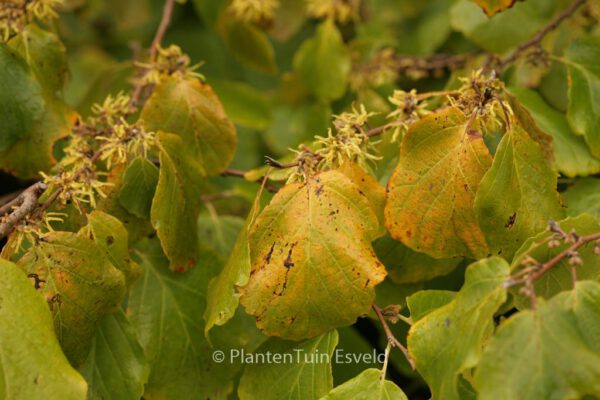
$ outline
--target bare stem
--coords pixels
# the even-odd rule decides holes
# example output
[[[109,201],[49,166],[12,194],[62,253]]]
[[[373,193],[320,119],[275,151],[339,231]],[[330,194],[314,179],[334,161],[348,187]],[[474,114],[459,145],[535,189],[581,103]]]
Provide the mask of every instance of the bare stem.
[[[11,209],[16,207],[12,212],[1,219],[0,226],[0,238],[6,237],[13,229],[16,224],[35,210],[38,205],[38,200],[42,193],[47,189],[47,185],[42,182],[38,182],[25,190],[13,201],[2,208],[9,206]]]
[[[501,69],[513,62],[523,53],[530,48],[538,46],[547,34],[554,30],[564,21],[574,14],[581,5],[585,4],[586,0],[575,0],[572,4],[554,18],[545,26],[540,30],[529,40],[520,45],[511,53],[506,58],[499,60],[498,68]]]
[[[166,0],[165,3],[162,16],[161,21],[158,28],[156,32],[150,48],[150,57],[153,61],[156,57],[158,49],[164,37],[171,22],[172,18],[173,11],[175,3],[175,0]]]
[[[581,247],[589,243],[600,239],[600,232],[596,232],[596,233],[580,237],[569,247],[556,255],[551,259],[542,265],[530,274],[529,274],[522,278],[510,281],[510,286],[514,286],[522,284],[527,284],[527,282],[532,282],[537,280],[548,271],[575,252]]]
[[[231,177],[236,177],[240,178],[245,179],[245,176],[246,172],[244,171],[232,169],[226,169],[225,171],[221,173],[221,176],[226,177],[230,176]],[[276,187],[268,183],[267,180],[266,176],[265,176],[255,182],[259,184],[264,184],[265,189],[268,191],[272,193],[276,193],[279,189]]]
[[[171,22],[175,3],[175,0],[166,0],[165,3],[161,20],[154,37],[149,50],[150,56],[150,60],[152,61],[156,60],[158,50]],[[133,109],[137,109],[144,89],[145,85],[138,83],[132,88],[131,103]],[[138,73],[142,76],[146,74],[146,71],[142,70]]]
[[[399,348],[402,352],[413,370],[415,370],[415,365],[414,361],[408,352],[408,349],[395,337],[390,328],[384,316],[381,308],[374,303],[373,302],[372,308],[375,312],[383,328],[387,338],[388,342],[391,346]]]

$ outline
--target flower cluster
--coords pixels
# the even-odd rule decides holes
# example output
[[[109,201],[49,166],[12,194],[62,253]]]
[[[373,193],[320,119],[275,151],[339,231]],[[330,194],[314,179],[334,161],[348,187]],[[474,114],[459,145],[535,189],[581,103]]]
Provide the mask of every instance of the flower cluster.
[[[48,20],[57,17],[56,8],[63,3],[63,0],[3,0],[0,4],[0,37],[3,41],[7,41],[11,35],[19,32],[23,27],[34,19],[43,20]]]
[[[279,7],[279,0],[233,0],[229,7],[229,9],[236,19],[243,22],[256,23],[260,23],[264,21],[269,21],[273,19],[275,10]]]
[[[135,64],[146,72],[138,79],[137,84],[142,86],[159,83],[164,76],[177,76],[183,78],[194,78],[204,80],[204,76],[202,74],[195,72],[202,64],[190,65],[191,61],[188,55],[182,52],[181,48],[175,45],[172,45],[166,48],[158,47],[156,58],[147,63],[139,62]]]
[[[502,127],[503,124],[510,125],[509,119],[513,112],[510,106],[502,100],[502,96],[504,92],[504,85],[493,73],[489,76],[486,76],[481,69],[472,73],[471,77],[463,77],[459,78],[462,83],[461,87],[458,91],[456,96],[449,96],[448,98],[451,104],[459,108],[467,115],[472,116],[476,116],[483,126],[491,130]]]
[[[375,153],[375,147],[379,142],[371,140],[367,134],[368,119],[376,113],[367,112],[362,104],[358,109],[353,107],[352,112],[345,112],[335,117],[333,124],[335,130],[329,129],[326,137],[316,135],[314,144],[315,150],[311,150],[305,146],[301,146],[299,150],[293,150],[297,155],[296,160],[298,164],[297,171],[291,175],[288,181],[296,181],[303,180],[307,174],[338,168],[346,161],[354,162],[368,169],[368,163],[380,159]]]
[[[96,160],[105,161],[107,171],[117,164],[124,164],[133,157],[140,156],[147,157],[149,151],[156,147],[156,136],[154,132],[147,132],[140,123],[131,124],[125,118],[131,111],[131,98],[120,92],[116,97],[108,96],[102,104],[97,104],[92,107],[93,114],[89,119],[74,130],[70,143],[65,149],[65,155],[57,167],[58,171],[55,175],[43,175],[44,181],[49,187],[49,192],[56,192],[58,203],[65,205],[73,201],[81,210],[82,203],[95,207],[97,196],[105,197],[104,189],[110,185],[102,179],[107,173],[97,169]]]
[[[342,23],[346,23],[360,19],[359,18],[359,14],[360,0],[307,0],[307,12],[309,16],[316,18],[328,18]]]
[[[395,110],[388,114],[387,118],[393,121],[389,124],[393,131],[392,141],[394,142],[406,132],[411,124],[432,112],[426,108],[428,105],[426,101],[420,101],[418,97],[415,88],[409,92],[401,90],[395,90],[389,101],[395,106]]]

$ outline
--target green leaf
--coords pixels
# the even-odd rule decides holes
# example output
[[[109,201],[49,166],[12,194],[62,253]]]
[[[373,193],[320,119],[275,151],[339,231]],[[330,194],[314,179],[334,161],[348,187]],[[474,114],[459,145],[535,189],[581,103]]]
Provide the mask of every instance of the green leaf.
[[[321,398],[321,400],[346,400],[350,399],[355,400],[408,400],[403,391],[394,383],[388,380],[382,379],[380,370],[372,368],[364,371],[358,376],[331,390],[328,395]]]
[[[464,285],[454,299],[446,305],[431,312],[413,325],[409,331],[408,347],[418,370],[430,387],[433,399],[455,400],[459,398],[458,384],[460,374],[477,365],[480,355],[483,342],[493,330],[493,315],[506,299],[506,290],[502,287],[509,274],[509,267],[505,260],[495,257],[479,261],[469,266],[466,272]]]
[[[269,99],[266,94],[243,82],[224,80],[223,81],[211,80],[211,85],[223,104],[226,113],[231,119],[235,123],[250,129],[263,130],[267,128],[271,121],[271,107]]]
[[[460,258],[451,258],[435,259],[425,254],[414,251],[397,241],[386,235],[372,243],[378,258],[385,265],[389,278],[397,284],[414,283],[423,282],[449,273],[457,267],[461,260]]]
[[[518,313],[502,324],[496,334],[487,345],[475,374],[475,383],[478,393],[478,399],[487,400],[519,398],[544,399],[566,399],[583,398],[587,395],[596,397],[600,396],[600,350],[598,346],[600,311],[600,288],[597,282],[579,282],[574,291],[562,293],[547,302],[541,300],[535,311],[527,310]]]
[[[576,216],[583,213],[588,213],[594,216],[600,221],[600,179],[588,178],[580,179],[572,186],[562,193],[562,197],[567,208],[567,214],[570,216]]]
[[[155,89],[142,110],[141,117],[145,122],[148,130],[161,131],[175,133],[181,137],[185,146],[194,150],[194,154],[198,156],[208,175],[216,175],[223,171],[233,159],[237,139],[235,127],[227,117],[219,100],[210,87],[195,79],[182,79],[175,77],[170,77],[162,81]]]
[[[62,351],[57,340],[48,306],[43,297],[36,292],[24,274],[13,264],[0,259],[0,332],[0,392],[3,399],[43,399],[58,398],[66,400],[86,400],[87,385],[83,378],[72,368]]]
[[[135,254],[142,268],[142,277],[132,285],[126,312],[136,330],[140,341],[151,367],[151,371],[144,393],[144,399],[180,399],[192,396],[199,398],[225,398],[232,390],[231,379],[238,369],[224,363],[218,364],[212,361],[212,349],[203,336],[204,327],[200,318],[204,311],[207,282],[221,266],[221,260],[213,253],[206,253],[199,257],[199,265],[187,272],[177,273],[169,270],[169,261],[163,254],[156,241],[145,241],[140,243]]]
[[[325,102],[338,99],[345,94],[351,66],[350,54],[344,43],[340,34],[332,19],[327,19],[318,26],[314,37],[305,41],[294,56],[294,66],[309,91],[319,99]]]
[[[485,11],[488,16],[492,16],[495,14],[513,6],[517,0],[471,0],[476,3]]]
[[[487,244],[479,227],[473,209],[474,200],[482,178],[491,164],[491,156],[481,136],[471,134],[467,132],[467,119],[461,111],[455,108],[447,108],[426,117],[413,125],[402,141],[400,153],[400,161],[388,183],[388,194],[385,212],[386,226],[392,237],[414,250],[425,253],[434,258],[445,258],[459,256],[485,257],[488,253]]]
[[[222,34],[225,44],[236,58],[245,65],[258,71],[273,74],[277,72],[277,66],[273,47],[266,33],[261,30],[253,24],[240,22],[239,20],[230,18],[224,21],[222,29]]]
[[[452,8],[450,12],[450,22],[452,27],[463,34],[470,40],[485,50],[496,53],[503,53],[532,37],[540,29],[550,21],[555,14],[565,6],[565,1],[529,0],[516,3],[512,8],[490,18],[475,4],[469,0],[460,0]]]
[[[338,333],[334,330],[312,339],[300,343],[285,341],[272,337],[257,350],[255,354],[264,354],[281,355],[282,359],[290,359],[283,363],[269,363],[249,364],[245,367],[238,390],[240,400],[310,400],[317,399],[326,394],[333,387],[333,382],[330,362],[338,341]]]
[[[552,235],[547,229],[526,241],[516,253],[511,266],[512,271],[516,272],[522,267],[521,263],[526,256],[530,256],[541,263],[547,262],[572,244],[565,244],[552,248],[548,248],[548,238]],[[547,299],[562,291],[569,290],[573,287],[572,277],[568,259],[564,259],[534,282],[536,295]],[[580,248],[578,252],[583,262],[583,266],[577,268],[577,280],[598,280],[600,276],[600,257],[593,253],[594,244],[592,243]],[[595,233],[600,231],[600,224],[598,220],[587,214],[583,214],[576,217],[564,219],[558,223],[565,232],[575,231],[582,236]],[[521,294],[516,287],[512,292],[515,304],[522,309],[531,306],[529,297]]]
[[[310,141],[313,139],[315,132],[325,132],[331,119],[331,110],[328,106],[318,103],[311,103],[307,104],[301,104],[292,106],[288,105],[282,105],[274,107],[273,112],[273,118],[272,122],[264,134],[265,140],[270,148],[274,150],[277,154],[286,154],[289,148],[295,148],[301,143]],[[274,171],[273,175],[285,173],[287,171]]]
[[[152,202],[158,182],[159,172],[158,168],[150,161],[142,157],[136,157],[127,167],[123,177],[123,181],[118,194],[119,201],[124,208],[132,214],[140,218],[148,218],[150,214]]]
[[[204,313],[205,327],[205,334],[207,338],[210,330],[216,325],[222,326],[233,317],[239,305],[239,295],[235,288],[244,286],[248,283],[251,268],[250,251],[248,240],[248,232],[260,210],[260,192],[256,198],[244,224],[241,228],[225,265],[219,274],[209,282],[207,293],[207,305]]]
[[[89,352],[97,323],[101,317],[116,310],[123,299],[125,292],[125,278],[106,256],[105,250],[83,235],[69,232],[51,232],[44,236],[44,240],[27,252],[17,263],[28,274],[36,274],[42,281],[39,290],[48,303],[54,319],[55,328],[58,338],[67,357],[73,365],[78,366],[82,364]]]
[[[23,32],[13,38],[8,44],[14,49],[26,60],[41,86],[44,91],[46,98],[53,99],[62,100],[62,92],[68,76],[68,65],[65,47],[56,34],[43,30],[34,24],[26,26]]]
[[[55,162],[53,155],[53,146],[56,141],[68,134],[76,116],[65,104],[62,99],[62,87],[66,79],[67,67],[64,47],[55,35],[30,25],[22,35],[18,35],[8,43],[15,51],[10,50],[4,45],[0,45],[0,72],[4,78],[0,93],[0,117],[3,122],[0,128],[0,169],[24,179],[33,179],[38,177],[40,171],[48,171]],[[27,43],[22,42],[27,37]]]
[[[455,292],[444,290],[422,290],[414,294],[407,298],[407,305],[410,311],[410,316],[414,323],[416,322],[435,310],[453,301],[456,297],[457,293]]]
[[[364,337],[354,325],[337,329],[339,338],[337,347],[341,353],[339,357],[334,356],[332,363],[333,383],[337,386],[355,377],[361,373],[366,369],[380,366],[380,362],[382,356],[380,352],[375,353],[374,347],[365,336]],[[375,354],[378,356],[371,358],[357,356],[360,354]],[[352,357],[356,355],[358,358],[349,360],[345,357]]]
[[[139,400],[144,393],[144,386],[147,380],[150,370],[142,348],[137,338],[136,333],[124,313],[120,310],[115,313],[106,316],[100,321],[90,353],[84,365],[79,369],[90,386],[88,399]]]
[[[240,217],[228,215],[216,215],[204,213],[199,216],[198,221],[198,231],[201,244],[209,248],[222,257],[228,257],[231,253],[241,229],[245,226],[245,221]]]
[[[116,268],[120,270],[124,275],[128,286],[139,276],[140,272],[139,265],[130,259],[129,252],[129,236],[127,231],[121,222],[116,218],[101,211],[96,210],[87,215],[91,239],[103,250],[106,256]]]
[[[598,62],[600,55],[600,39],[591,37],[576,40],[565,50],[565,61],[568,67],[569,77],[569,102],[567,114],[568,121],[574,132],[584,136],[585,140],[594,156],[600,159],[600,66]]]
[[[129,60],[119,61],[113,58],[98,47],[85,46],[77,49],[69,48],[69,82],[65,89],[65,100],[79,111],[84,117],[91,114],[91,107],[95,104],[103,102],[106,95],[110,93],[114,94],[131,89],[129,80],[133,73],[134,65]]]
[[[336,327],[352,324],[358,316],[368,313],[374,297],[374,287],[384,279],[386,271],[375,255],[370,243],[379,232],[379,223],[368,200],[346,176],[336,171],[328,171],[309,178],[303,183],[291,183],[282,188],[258,217],[249,234],[250,251],[252,268],[248,285],[241,289],[241,302],[249,314],[257,317],[257,327],[268,335],[297,340],[312,337]]]
[[[45,104],[40,85],[32,75],[25,61],[17,54],[4,44],[0,44],[0,73],[3,77],[0,86],[0,117],[2,121],[0,128],[0,152],[5,151],[29,133],[36,122],[44,116]]]
[[[581,137],[574,134],[571,129],[564,114],[553,109],[544,101],[540,95],[530,89],[516,88],[510,88],[510,91],[532,115],[537,125],[543,130],[551,135],[553,140],[554,157],[558,171],[567,176],[588,175],[600,172],[600,159],[595,158],[591,153],[585,142]]]
[[[113,216],[119,220],[125,227],[128,233],[130,243],[134,243],[150,234],[154,231],[149,220],[140,218],[132,214],[124,208],[119,200],[120,190],[123,184],[123,179],[126,168],[127,167],[123,164],[113,166],[107,178],[107,182],[111,184],[104,189],[104,193],[106,197],[100,198],[96,210],[104,212]]]
[[[175,271],[183,271],[189,269],[195,264],[198,251],[197,219],[199,211],[201,184],[203,180],[203,171],[202,167],[185,146],[184,141],[176,135],[161,132],[158,136],[160,151],[160,170],[158,183],[151,210],[151,223],[156,230],[164,251],[171,262],[169,267]]]
[[[522,127],[513,123],[510,130],[504,134],[497,149],[492,166],[483,178],[475,200],[475,207],[480,225],[490,246],[490,253],[501,255],[506,258],[510,258],[526,239],[546,228],[549,219],[560,219],[564,213],[560,205],[559,197],[556,190],[557,176],[547,163],[539,146]]]

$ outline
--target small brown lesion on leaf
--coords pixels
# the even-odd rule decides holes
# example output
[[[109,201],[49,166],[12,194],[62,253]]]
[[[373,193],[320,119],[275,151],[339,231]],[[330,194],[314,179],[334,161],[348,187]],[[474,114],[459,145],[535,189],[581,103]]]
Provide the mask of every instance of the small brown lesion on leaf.
[[[285,260],[284,261],[284,267],[289,268],[294,267],[295,264],[294,263],[292,259],[292,255],[293,251],[294,248],[297,243],[292,243],[288,252],[288,254]]]
[[[319,198],[322,193],[324,189],[324,185],[321,185],[317,187],[315,191],[315,195]]]
[[[481,131],[472,129],[467,131],[467,134],[470,139],[473,140],[481,139],[482,137]]]
[[[508,219],[504,227],[507,229],[511,229],[514,225],[516,221],[517,215],[517,214],[515,211]]]
[[[274,250],[275,242],[273,242],[270,249],[268,253],[265,257],[266,264],[269,264]]]
[[[34,286],[36,290],[39,290],[41,287],[40,283],[46,283],[46,281],[40,278],[38,274],[34,273],[30,273],[32,274],[28,274],[28,278],[33,278],[34,282]]]
[[[61,295],[58,293],[56,293],[49,299],[47,301],[49,305],[51,311],[55,310],[54,309],[54,305],[56,304],[59,309],[62,305]]]

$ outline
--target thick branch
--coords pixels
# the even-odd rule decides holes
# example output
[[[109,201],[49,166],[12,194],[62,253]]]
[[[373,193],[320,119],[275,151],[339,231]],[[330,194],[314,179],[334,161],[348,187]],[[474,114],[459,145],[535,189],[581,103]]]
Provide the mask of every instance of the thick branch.
[[[414,361],[408,352],[408,349],[395,337],[386,321],[381,308],[373,303],[372,308],[375,312],[383,328],[387,338],[389,344],[400,349],[406,358],[412,369],[414,370],[415,366]]]
[[[506,57],[500,61],[498,66],[500,69],[513,62],[523,53],[530,48],[538,46],[547,34],[556,29],[563,21],[567,19],[575,13],[579,7],[585,4],[586,0],[576,0],[560,14],[559,14],[540,30],[529,40],[520,45],[511,53]]]
[[[4,211],[4,208],[10,206],[11,209],[16,207],[11,213],[3,217],[0,221],[0,238],[6,237],[12,230],[17,223],[23,219],[37,208],[40,195],[47,189],[47,184],[40,182],[38,182],[25,190],[14,200],[8,204],[2,207],[0,211]]]

